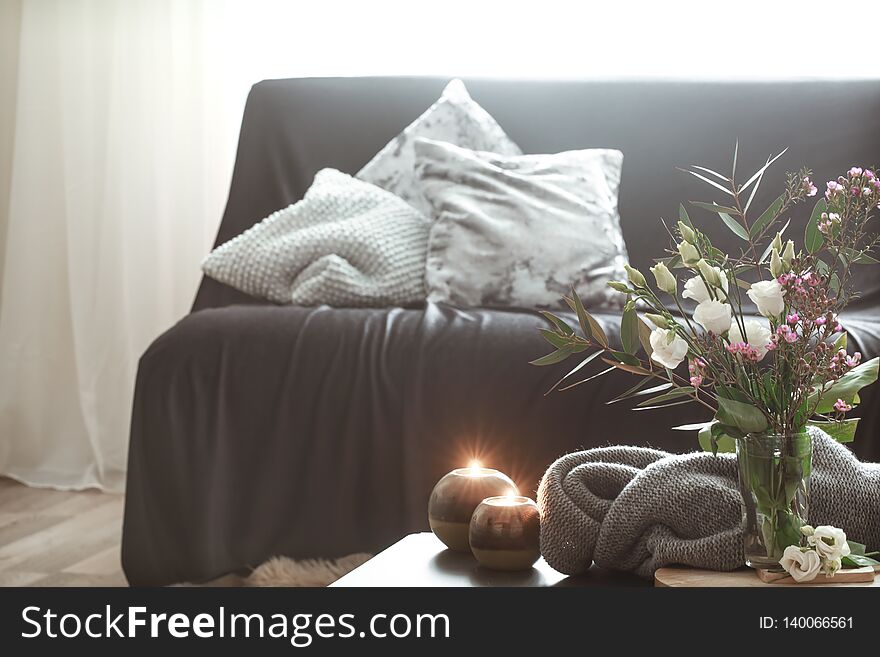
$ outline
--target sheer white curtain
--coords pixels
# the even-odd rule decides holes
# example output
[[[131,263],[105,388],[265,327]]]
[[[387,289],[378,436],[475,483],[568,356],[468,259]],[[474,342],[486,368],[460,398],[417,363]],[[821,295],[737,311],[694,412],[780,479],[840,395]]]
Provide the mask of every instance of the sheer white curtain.
[[[130,408],[137,360],[150,341],[187,312],[199,279],[198,264],[210,245],[225,202],[242,107],[249,85],[262,78],[319,75],[399,74],[553,77],[676,76],[689,77],[877,76],[875,61],[868,55],[799,58],[816,51],[817,24],[825,10],[819,2],[800,2],[794,11],[787,3],[737,2],[730,12],[705,2],[654,3],[642,5],[556,0],[541,2],[450,0],[441,4],[406,0],[286,0],[2,0],[4,4],[2,46],[18,53],[3,60],[0,103],[0,222],[2,288],[0,296],[0,472],[39,486],[119,488],[123,487]],[[863,24],[847,24],[847,42],[870,42]],[[735,56],[718,56],[719,43],[761,43],[735,52]],[[7,31],[19,33],[17,49]]]
[[[78,488],[92,485],[117,490],[123,485],[130,404],[138,356],[154,337],[186,313],[199,278],[198,265],[210,244],[223,207],[234,150],[238,107],[224,111],[227,87],[207,61],[222,48],[209,2],[26,0],[22,3],[16,109],[0,322],[0,472],[36,485]]]

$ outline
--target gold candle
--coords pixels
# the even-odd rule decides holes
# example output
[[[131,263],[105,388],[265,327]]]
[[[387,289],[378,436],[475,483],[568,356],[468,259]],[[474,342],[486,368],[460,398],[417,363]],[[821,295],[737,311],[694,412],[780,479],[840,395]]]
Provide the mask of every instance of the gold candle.
[[[485,499],[473,513],[469,529],[469,541],[472,552],[481,566],[496,570],[524,570],[530,568],[540,557],[539,539],[540,523],[539,509],[534,501],[526,497],[515,495],[504,495]]]
[[[436,536],[453,551],[470,552],[469,537],[469,529],[472,514],[479,504],[488,497],[518,493],[517,487],[509,477],[494,469],[480,467],[479,463],[472,463],[469,467],[456,469],[441,478],[431,493],[428,511],[430,527]]]

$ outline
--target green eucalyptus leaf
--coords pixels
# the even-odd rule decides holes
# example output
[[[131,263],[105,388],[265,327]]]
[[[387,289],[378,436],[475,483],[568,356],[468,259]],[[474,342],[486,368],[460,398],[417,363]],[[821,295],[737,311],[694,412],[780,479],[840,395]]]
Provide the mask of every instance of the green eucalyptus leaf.
[[[739,189],[739,193],[743,193],[753,182],[763,175],[764,172],[780,157],[789,149],[786,148],[774,157],[768,159],[765,165],[760,169]]]
[[[717,212],[725,224],[736,236],[745,241],[749,241],[749,235],[743,225],[738,222],[730,215],[724,212]]]
[[[679,405],[691,403],[694,401],[691,397],[680,401],[675,401],[670,403],[666,403],[657,405],[647,406],[638,406],[633,408],[634,411],[641,411],[661,409]]]
[[[725,182],[730,182],[730,180],[725,176],[711,169],[701,166],[696,165],[692,165],[693,168],[697,169],[710,174],[716,177]]]
[[[726,432],[726,428],[716,422],[714,422],[699,431],[698,440],[700,446],[703,451],[712,452],[714,456],[717,452],[727,453],[731,453],[736,451],[736,444],[735,439]]]
[[[615,367],[612,366],[607,368],[584,379],[582,379],[565,387],[558,389],[561,391],[565,391],[597,378],[603,375],[615,370]]]
[[[712,421],[703,422],[686,424],[673,427],[672,426],[672,430],[683,431],[699,431],[711,426],[716,423],[713,419]]]
[[[693,225],[685,207],[683,204],[680,204],[679,209],[679,220],[681,221],[692,229],[694,229],[694,225]]]
[[[547,311],[540,311],[545,318],[557,327],[560,331],[566,335],[574,335],[574,329],[561,318]]]
[[[845,266],[847,262],[854,264],[878,264],[879,261],[866,252],[850,248],[845,247],[841,249],[841,259]]]
[[[737,209],[727,206],[723,206],[713,202],[711,203],[696,201],[691,201],[691,204],[695,206],[712,212],[719,213],[723,212],[733,214],[739,213]]]
[[[606,353],[612,356],[615,361],[632,366],[640,366],[641,364],[640,360],[631,354],[626,352],[608,349]]]
[[[567,302],[576,313],[578,317],[582,330],[587,337],[595,340],[602,346],[608,348],[608,340],[604,331],[596,320],[586,311],[580,298],[576,291],[572,290],[572,298],[566,298]]]
[[[546,341],[557,348],[561,348],[569,346],[569,341],[565,336],[561,336],[557,333],[548,329],[540,328],[539,331]]]
[[[841,281],[839,276],[837,272],[833,272],[829,280],[829,288],[837,294],[841,289]]]
[[[867,546],[864,544],[851,540],[847,540],[852,555],[863,556],[866,554]]]
[[[825,199],[819,199],[815,205],[805,230],[804,244],[809,253],[813,254],[820,250],[824,241],[824,237],[817,227],[822,213],[827,211],[827,204]]]
[[[853,568],[867,567],[869,566],[875,568],[880,565],[880,562],[870,557],[852,554],[841,558],[841,566]]]
[[[720,184],[694,171],[689,170],[685,169],[680,169],[683,171],[709,184],[730,196],[733,196],[733,192]]]
[[[545,356],[529,362],[530,364],[538,366],[545,366],[558,363],[564,360],[574,353],[574,349],[567,347],[557,349],[557,350]]]
[[[609,405],[630,398],[656,393],[669,388],[674,384],[670,383],[666,383],[643,390],[641,390],[652,378],[646,377],[620,395],[606,402]]]
[[[846,403],[853,403],[859,390],[875,382],[878,377],[878,364],[880,364],[880,358],[876,357],[853,368],[845,374],[829,388],[823,392],[815,387],[810,399],[810,403],[818,402],[815,412],[823,414],[832,412],[834,403],[839,399],[843,399]]]
[[[601,350],[597,350],[583,359],[583,360],[565,375],[551,388],[551,391],[555,389],[568,378],[582,369],[593,360],[600,356],[604,352]]]
[[[811,420],[807,422],[808,425],[821,429],[837,441],[841,443],[850,443],[854,441],[858,423],[860,418],[851,418],[841,421],[827,421]]]
[[[650,336],[653,329],[639,317],[638,320],[638,338],[649,360],[653,352],[653,348],[650,343]]]
[[[784,202],[785,194],[783,193],[774,200],[770,205],[751,226],[749,230],[750,236],[754,238],[760,234],[777,216]]]
[[[675,388],[663,394],[654,397],[637,404],[637,407],[641,407],[654,405],[669,401],[685,396],[690,396],[693,392],[695,388],[688,386],[677,388]]]
[[[639,321],[634,305],[628,303],[622,315],[620,329],[621,340],[624,351],[630,354],[635,354],[638,349],[640,343],[639,338]]]
[[[721,424],[734,427],[745,433],[758,433],[767,429],[768,423],[764,414],[751,403],[723,397],[719,393],[717,397],[719,406],[716,418]]]
[[[686,266],[683,263],[679,254],[677,254],[668,258],[658,259],[657,262],[661,262],[666,265],[668,269],[683,268]]]

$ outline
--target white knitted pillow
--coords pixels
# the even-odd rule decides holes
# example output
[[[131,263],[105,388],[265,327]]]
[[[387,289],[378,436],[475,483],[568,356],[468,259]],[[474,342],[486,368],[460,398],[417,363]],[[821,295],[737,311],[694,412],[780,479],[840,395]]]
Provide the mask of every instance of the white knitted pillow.
[[[455,79],[448,84],[437,101],[384,147],[356,174],[357,178],[374,184],[393,193],[407,201],[427,216],[432,216],[432,207],[429,201],[424,197],[414,172],[415,161],[414,140],[421,137],[447,142],[469,149],[492,152],[504,155],[518,155],[522,153],[520,149],[507,135],[491,115],[471,98],[461,80]]]
[[[216,248],[201,264],[206,275],[254,296],[262,297],[281,304],[351,306],[378,306],[410,304],[425,300],[424,271],[429,224],[427,219],[410,205],[388,192],[333,169],[322,169],[302,200],[272,214],[240,235]]]

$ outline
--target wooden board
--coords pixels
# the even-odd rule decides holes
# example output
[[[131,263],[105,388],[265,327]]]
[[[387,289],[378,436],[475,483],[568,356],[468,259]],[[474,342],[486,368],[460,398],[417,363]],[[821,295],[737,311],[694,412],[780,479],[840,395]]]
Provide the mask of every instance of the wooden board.
[[[681,567],[659,568],[655,573],[655,586],[660,587],[756,587],[801,586],[880,587],[880,578],[876,578],[871,568],[871,581],[847,581],[839,579],[840,573],[828,582],[815,581],[801,584],[795,583],[789,576],[772,582],[762,581],[753,569],[745,568],[730,572],[722,572]],[[861,571],[864,569],[853,569]]]
[[[873,582],[875,577],[874,569],[870,566],[865,567],[842,569],[832,577],[820,573],[810,584],[830,584],[846,582]],[[756,572],[758,578],[767,583],[797,584],[786,571],[763,569],[757,569]]]

